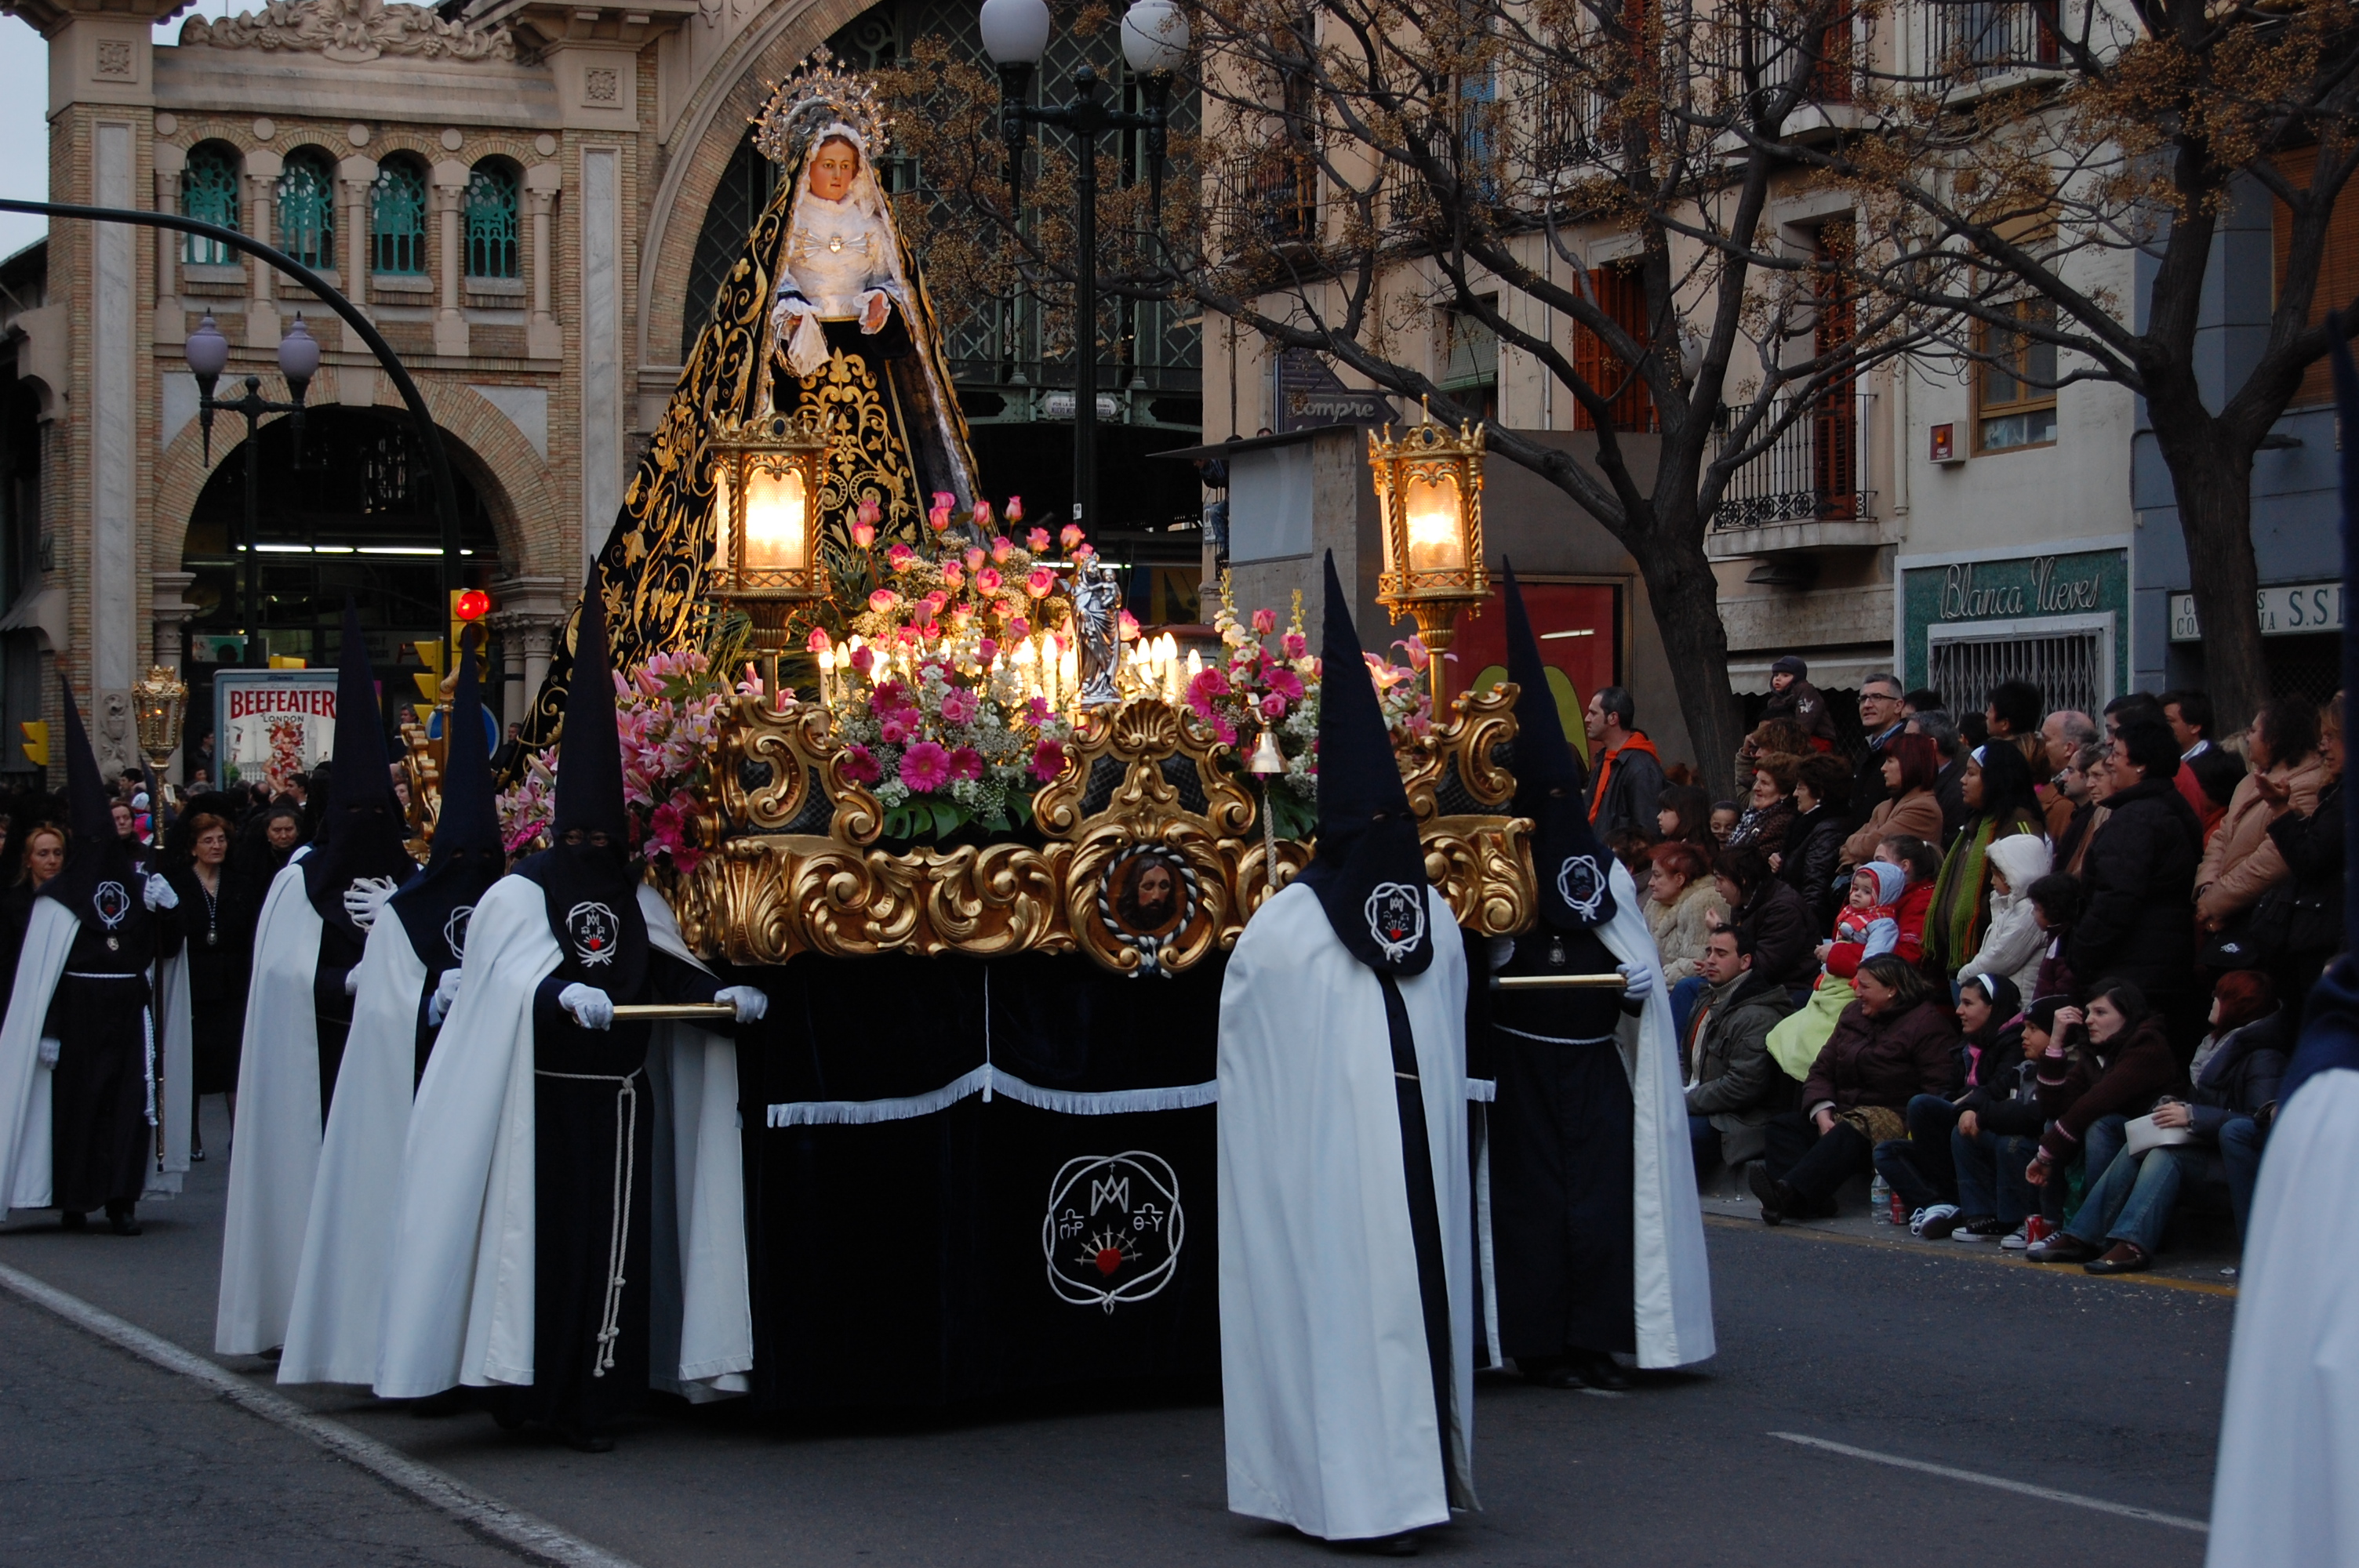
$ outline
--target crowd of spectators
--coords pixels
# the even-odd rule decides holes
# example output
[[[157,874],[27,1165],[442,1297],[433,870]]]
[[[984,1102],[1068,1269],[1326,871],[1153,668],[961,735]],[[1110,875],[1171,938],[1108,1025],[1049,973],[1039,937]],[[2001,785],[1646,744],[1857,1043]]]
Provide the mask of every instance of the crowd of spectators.
[[[2308,989],[2343,943],[2343,708],[2287,696],[2269,701],[2239,735],[2215,736],[2215,708],[2202,692],[2128,693],[2094,714],[2046,708],[2037,686],[2006,680],[1967,712],[1880,673],[1859,684],[1860,743],[1848,752],[1801,660],[1774,665],[1772,696],[1734,761],[1741,799],[1717,803],[1645,746],[1625,691],[1603,691],[1591,706],[1592,751],[1606,750],[1591,810],[1640,877],[1671,990],[1699,1172],[1741,1173],[1769,1224],[1830,1214],[1853,1177],[1870,1177],[1879,1209],[1929,1241],[1995,1242],[2033,1258],[2114,1273],[2147,1268],[2190,1199],[2227,1213],[2240,1235]]]

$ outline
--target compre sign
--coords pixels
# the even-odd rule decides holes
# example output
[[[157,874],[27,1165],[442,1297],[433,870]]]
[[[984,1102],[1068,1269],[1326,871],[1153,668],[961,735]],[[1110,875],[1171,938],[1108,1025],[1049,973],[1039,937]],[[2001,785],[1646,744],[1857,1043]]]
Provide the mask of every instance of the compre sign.
[[[2264,587],[2256,591],[2256,608],[2260,632],[2265,636],[2337,633],[2343,629],[2343,589],[2339,581]],[[2191,592],[2175,592],[2169,596],[2171,642],[2199,642],[2201,634]]]

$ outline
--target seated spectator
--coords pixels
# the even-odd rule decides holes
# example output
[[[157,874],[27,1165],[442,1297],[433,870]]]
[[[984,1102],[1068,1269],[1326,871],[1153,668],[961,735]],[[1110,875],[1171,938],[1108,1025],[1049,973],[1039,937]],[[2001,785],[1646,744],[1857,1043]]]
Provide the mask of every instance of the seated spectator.
[[[1878,861],[1901,867],[1908,874],[1908,883],[1896,908],[1899,934],[1894,951],[1912,964],[1923,961],[1923,937],[1931,905],[1934,885],[1940,865],[1939,853],[1926,841],[1908,835],[1894,835],[1880,840],[1875,851]],[[1929,977],[1945,983],[1946,976]]]
[[[2319,747],[2324,775],[2314,808],[2306,814],[2289,809],[2271,822],[2269,833],[2288,869],[2290,903],[2271,972],[2288,1015],[2287,1038],[2296,1039],[2310,994],[2326,962],[2344,946],[2345,826],[2343,803],[2344,754],[2343,697],[2340,691],[2321,715]]]
[[[1928,1239],[1954,1238],[1961,1230],[1976,1240],[1995,1230],[2008,1250],[2025,1250],[2028,1244],[2023,1224],[2037,1208],[2053,1224],[2060,1224],[2066,1194],[2060,1182],[2036,1187],[2025,1176],[2045,1121],[2036,1064],[2051,1046],[2056,1014],[2069,1003],[2064,996],[2034,1000],[2024,1011],[2017,1057],[2008,1065],[1990,1065],[1960,1103],[1958,1118],[1951,1137],[1951,1159],[1957,1192],[1957,1212],[1946,1216],[1931,1210],[1915,1228]]]
[[[2080,880],[2067,873],[2051,872],[2032,881],[2027,895],[2033,906],[2033,917],[2045,944],[2030,994],[2038,997],[2068,997],[2076,993],[2068,957],[2071,930],[2082,908],[2083,892]]]
[[[1804,1083],[1801,1112],[1774,1118],[1767,1124],[1767,1154],[1750,1175],[1765,1225],[1832,1215],[1836,1192],[1848,1177],[1870,1171],[1875,1144],[1906,1135],[1905,1108],[1915,1095],[1943,1093],[1951,1076],[1957,1027],[1949,1009],[1934,997],[1920,969],[1888,952],[1863,962],[1854,979],[1859,999],[1847,1008]]]
[[[2036,995],[2039,972],[2049,942],[2038,921],[2028,890],[2049,873],[2051,861],[2047,843],[2038,833],[2027,831],[2002,838],[1990,844],[1987,860],[1990,888],[1989,918],[1977,950],[1955,971],[1961,986],[1972,976],[1985,974],[2010,979],[2021,994]]]
[[[2054,867],[2076,877],[2081,874],[2090,837],[2110,812],[2099,801],[2111,791],[2104,762],[2111,745],[2092,744],[2076,752],[2056,777],[2056,785],[2071,810],[2064,815],[2064,827],[2049,830]]]
[[[1893,738],[1884,748],[1882,765],[1885,794],[1861,827],[1847,838],[1841,852],[1841,865],[1855,868],[1874,858],[1875,846],[1880,839],[1903,834],[1938,843],[1941,830],[1940,810],[1931,788],[1939,770],[1938,752],[1930,737],[1904,732]]]
[[[1734,801],[1719,801],[1711,806],[1710,830],[1717,845],[1725,848],[1742,812],[1742,807]]]
[[[2233,1146],[2223,1138],[2227,1128],[2240,1121],[2249,1130],[2264,1108],[2273,1104],[2293,1044],[2271,980],[2255,971],[2234,971],[2216,983],[2210,1018],[2212,1027],[2192,1062],[2193,1088],[2189,1098],[2164,1098],[2151,1113],[2158,1128],[2182,1130],[2191,1141],[2119,1156],[2088,1186],[2081,1207],[2057,1242],[2041,1248],[2042,1261],[2071,1261],[2078,1253],[2087,1272],[2101,1274],[2145,1271],[2158,1249],[2183,1183],[2204,1181],[2214,1161],[2223,1157],[2239,1241],[2244,1237],[2258,1162],[2257,1140],[2240,1135]]]
[[[1763,710],[1763,719],[1784,719],[1799,726],[1805,735],[1807,748],[1822,753],[1833,751],[1839,739],[1825,698],[1807,678],[1807,665],[1800,657],[1788,654],[1774,662],[1771,667],[1772,692]]]
[[[1936,1238],[1952,1229],[1960,1210],[1951,1137],[1967,1096],[1983,1084],[2000,1081],[2022,1058],[2021,996],[2010,979],[1976,974],[1963,981],[1955,1011],[1962,1029],[1957,1079],[1948,1093],[1918,1095],[1906,1107],[1907,1137],[1876,1144],[1874,1164],[1909,1214],[1912,1233]]]
[[[1947,711],[1930,709],[1910,716],[1906,727],[1908,732],[1924,735],[1934,741],[1940,762],[1932,788],[1942,813],[1943,826],[1939,844],[1945,849],[1962,827],[1970,811],[1963,801],[1962,783],[1967,753],[1961,741],[1955,724]]]
[[[1898,906],[1908,883],[1905,868],[1879,860],[1859,868],[1853,875],[1851,891],[1826,939],[1813,952],[1821,966],[1806,1005],[1773,1029],[1769,1044],[1772,1056],[1795,1078],[1805,1077],[1854,1000],[1854,978],[1865,959],[1897,950],[1902,935]],[[1916,962],[1913,951],[1906,960]]]
[[[1784,848],[1769,856],[1773,871],[1800,895],[1810,914],[1812,931],[1828,930],[1837,905],[1837,862],[1843,842],[1851,771],[1843,759],[1829,754],[1803,758],[1796,768],[1792,799],[1797,811],[1788,827]]]
[[[2136,985],[2119,981],[2103,984],[2085,1009],[2060,1008],[2049,1044],[2037,1062],[2041,1108],[2049,1123],[2024,1178],[2037,1187],[2057,1178],[2075,1156],[2084,1159],[2084,1191],[2093,1189],[2123,1147],[2122,1125],[2127,1119],[2147,1114],[2162,1096],[2180,1087],[2182,1078],[2162,1022]],[[2082,1262],[2095,1258],[2097,1250],[2067,1233],[2028,1249],[2033,1260]]]
[[[1689,842],[1673,840],[1655,845],[1647,852],[1647,899],[1643,913],[1657,943],[1665,985],[1673,985],[1697,972],[1710,930],[1727,920],[1728,907],[1718,892],[1703,852]]]
[[[1753,955],[1738,932],[1723,928],[1712,934],[1699,971],[1705,983],[1685,1034],[1686,1099],[1697,1169],[1701,1173],[1715,1157],[1733,1169],[1762,1156],[1766,1146],[1764,1129],[1772,1118],[1793,1110],[1798,1086],[1769,1059],[1766,1041],[1770,1028],[1793,1009],[1788,989],[1753,972]]]
[[[1978,948],[1990,914],[1989,847],[1998,839],[2020,834],[2043,835],[2045,823],[2037,806],[2030,770],[2018,749],[2001,741],[1986,744],[1968,755],[1961,788],[1970,814],[1941,864],[1934,887],[1925,935],[1926,956],[1944,979]]]
[[[2267,888],[2287,876],[2287,867],[2267,829],[2276,817],[2290,810],[2306,816],[2314,811],[2326,774],[2317,750],[2317,708],[2300,698],[2280,697],[2270,700],[2255,715],[2246,738],[2245,758],[2252,771],[2235,790],[2224,818],[2203,853],[2194,879],[2198,926],[2206,933],[2222,933],[2239,924]]]
[[[1676,784],[1668,786],[1657,796],[1658,841],[1683,841],[1698,847],[1708,859],[1721,847],[1710,828],[1712,807],[1709,794],[1699,785]]]
[[[2171,781],[2180,766],[2176,744],[2159,720],[2124,723],[2107,761],[2109,816],[2090,839],[2083,865],[2084,907],[2073,927],[2068,956],[2072,972],[2084,987],[2125,980],[2167,1018],[2186,1011],[2182,1000],[2190,994],[2194,953],[2193,932],[2186,913],[2199,860],[2200,825]]]
[[[1795,988],[1809,984],[1815,968],[1807,910],[1792,889],[1770,872],[1765,857],[1754,849],[1724,849],[1712,865],[1717,888],[1729,911],[1728,920],[1745,936],[1754,952],[1754,971],[1777,983]]]
[[[1756,848],[1766,856],[1784,849],[1787,830],[1797,812],[1791,797],[1800,757],[1788,753],[1765,753],[1755,758],[1747,805],[1728,838],[1728,848]]]

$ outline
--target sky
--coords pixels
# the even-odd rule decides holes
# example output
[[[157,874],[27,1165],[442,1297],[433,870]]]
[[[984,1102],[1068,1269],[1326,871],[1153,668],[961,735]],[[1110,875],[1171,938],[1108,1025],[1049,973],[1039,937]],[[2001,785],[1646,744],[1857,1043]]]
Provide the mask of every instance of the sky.
[[[0,17],[0,197],[39,200],[47,198],[48,139],[46,118],[48,92],[46,48],[30,27],[17,17]],[[46,231],[46,220],[27,214],[0,213],[0,255],[12,254]],[[195,4],[157,28],[157,42],[172,43],[188,15],[224,16],[253,8],[252,0],[196,0]]]

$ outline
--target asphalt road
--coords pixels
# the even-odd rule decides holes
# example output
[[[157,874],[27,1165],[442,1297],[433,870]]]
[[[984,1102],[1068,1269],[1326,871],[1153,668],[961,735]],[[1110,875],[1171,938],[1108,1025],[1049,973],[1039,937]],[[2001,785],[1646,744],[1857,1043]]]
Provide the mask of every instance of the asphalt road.
[[[1547,1391],[1485,1376],[1477,1393],[1475,1465],[1484,1509],[1428,1540],[1427,1558],[1470,1564],[1967,1565],[2064,1552],[2078,1563],[2166,1568],[2201,1561],[2202,1534],[1803,1446],[1769,1434],[1792,1433],[2183,1518],[2206,1516],[2233,1302],[2216,1290],[2103,1279],[1999,1260],[1995,1250],[1759,1226],[1716,1216],[1708,1224],[1721,1353],[1699,1371],[1648,1379],[1625,1397]],[[738,1564],[1162,1564],[1329,1562],[1334,1550],[1225,1512],[1217,1394],[1182,1388],[1152,1396],[1075,1394],[935,1414],[766,1423],[730,1405],[669,1408],[625,1428],[614,1454],[589,1457],[472,1414],[427,1420],[343,1390],[283,1390],[297,1401],[644,1567],[734,1568]],[[0,1564],[473,1564],[520,1560],[450,1517],[201,1388],[0,1292]],[[210,1347],[225,1165],[201,1165],[188,1196],[149,1207],[143,1238],[62,1235],[48,1215],[0,1227],[0,1261],[192,1350]],[[223,1363],[266,1384],[268,1368],[241,1357]]]

